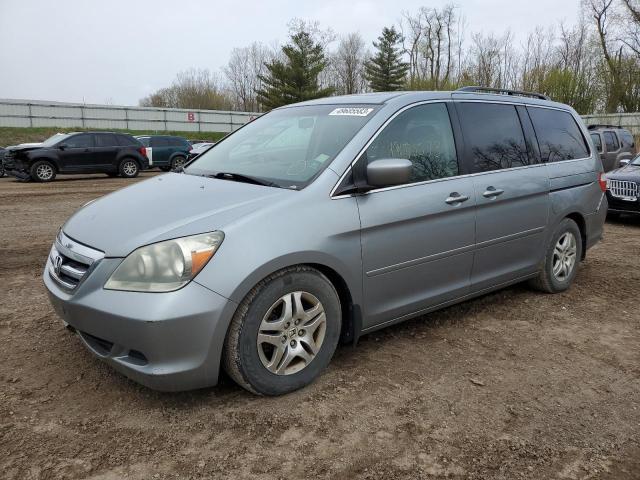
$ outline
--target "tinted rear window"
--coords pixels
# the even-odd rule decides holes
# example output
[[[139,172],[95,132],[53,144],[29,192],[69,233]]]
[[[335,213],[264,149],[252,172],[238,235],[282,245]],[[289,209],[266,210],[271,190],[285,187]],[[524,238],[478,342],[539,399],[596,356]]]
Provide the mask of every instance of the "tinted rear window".
[[[553,162],[585,158],[589,157],[589,151],[585,139],[572,115],[564,111],[543,108],[527,107],[528,111],[535,130],[543,162]]]
[[[171,145],[181,147],[186,147],[190,145],[185,139],[178,137],[172,137],[171,140]]]
[[[529,165],[533,163],[529,155],[519,117],[514,105],[502,104],[475,103],[459,103],[458,108],[467,153],[466,158],[473,162],[470,166],[473,172],[489,171]]]

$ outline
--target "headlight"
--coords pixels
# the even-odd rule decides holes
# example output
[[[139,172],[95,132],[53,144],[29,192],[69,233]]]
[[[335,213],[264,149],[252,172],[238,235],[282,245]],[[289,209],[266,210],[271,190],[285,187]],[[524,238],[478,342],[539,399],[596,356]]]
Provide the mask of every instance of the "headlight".
[[[104,289],[145,292],[167,292],[179,289],[191,281],[202,269],[213,256],[224,239],[224,232],[215,232],[187,237],[166,241],[139,248],[126,257],[114,272],[104,286]]]

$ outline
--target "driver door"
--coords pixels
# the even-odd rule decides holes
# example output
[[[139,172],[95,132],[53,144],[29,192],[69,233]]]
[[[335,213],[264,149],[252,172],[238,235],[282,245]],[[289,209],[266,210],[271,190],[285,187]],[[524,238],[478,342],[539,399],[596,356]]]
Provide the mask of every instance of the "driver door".
[[[385,158],[401,158],[410,160],[414,165],[410,184],[374,190],[356,197],[360,214],[364,297],[364,329],[391,322],[463,296],[469,292],[475,242],[475,223],[476,205],[473,178],[461,176],[448,109],[446,103],[430,103],[412,107],[398,114],[373,141],[359,161],[369,162]]]

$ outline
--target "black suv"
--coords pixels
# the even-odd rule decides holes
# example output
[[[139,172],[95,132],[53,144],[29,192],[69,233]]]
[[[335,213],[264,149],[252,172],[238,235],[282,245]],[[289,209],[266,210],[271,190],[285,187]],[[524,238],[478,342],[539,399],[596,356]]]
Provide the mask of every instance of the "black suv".
[[[78,133],[59,133],[39,144],[23,144],[7,148],[4,159],[4,167],[7,173],[18,178],[46,182],[53,181],[57,173],[72,174],[105,173],[111,176],[120,175],[127,178],[137,177],[139,171],[149,168],[145,147],[137,140],[128,134],[102,132],[82,132]]]

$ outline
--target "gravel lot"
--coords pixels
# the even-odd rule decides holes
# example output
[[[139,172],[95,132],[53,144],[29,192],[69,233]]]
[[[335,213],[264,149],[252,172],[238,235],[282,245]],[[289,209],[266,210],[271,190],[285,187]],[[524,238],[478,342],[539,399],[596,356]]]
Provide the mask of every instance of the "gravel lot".
[[[8,479],[90,478],[94,479],[149,478],[309,478],[370,479],[465,478],[535,479],[640,478],[640,220],[629,219],[607,224],[605,241],[590,251],[571,291],[550,297],[519,285],[364,337],[357,348],[340,347],[328,371],[311,387],[281,398],[256,398],[224,378],[218,387],[181,394],[162,394],[140,387],[93,358],[61,324],[49,305],[40,276],[44,262],[58,227],[76,209],[91,199],[131,183],[123,179],[63,177],[51,184],[20,183],[6,177],[0,180],[0,477]]]

